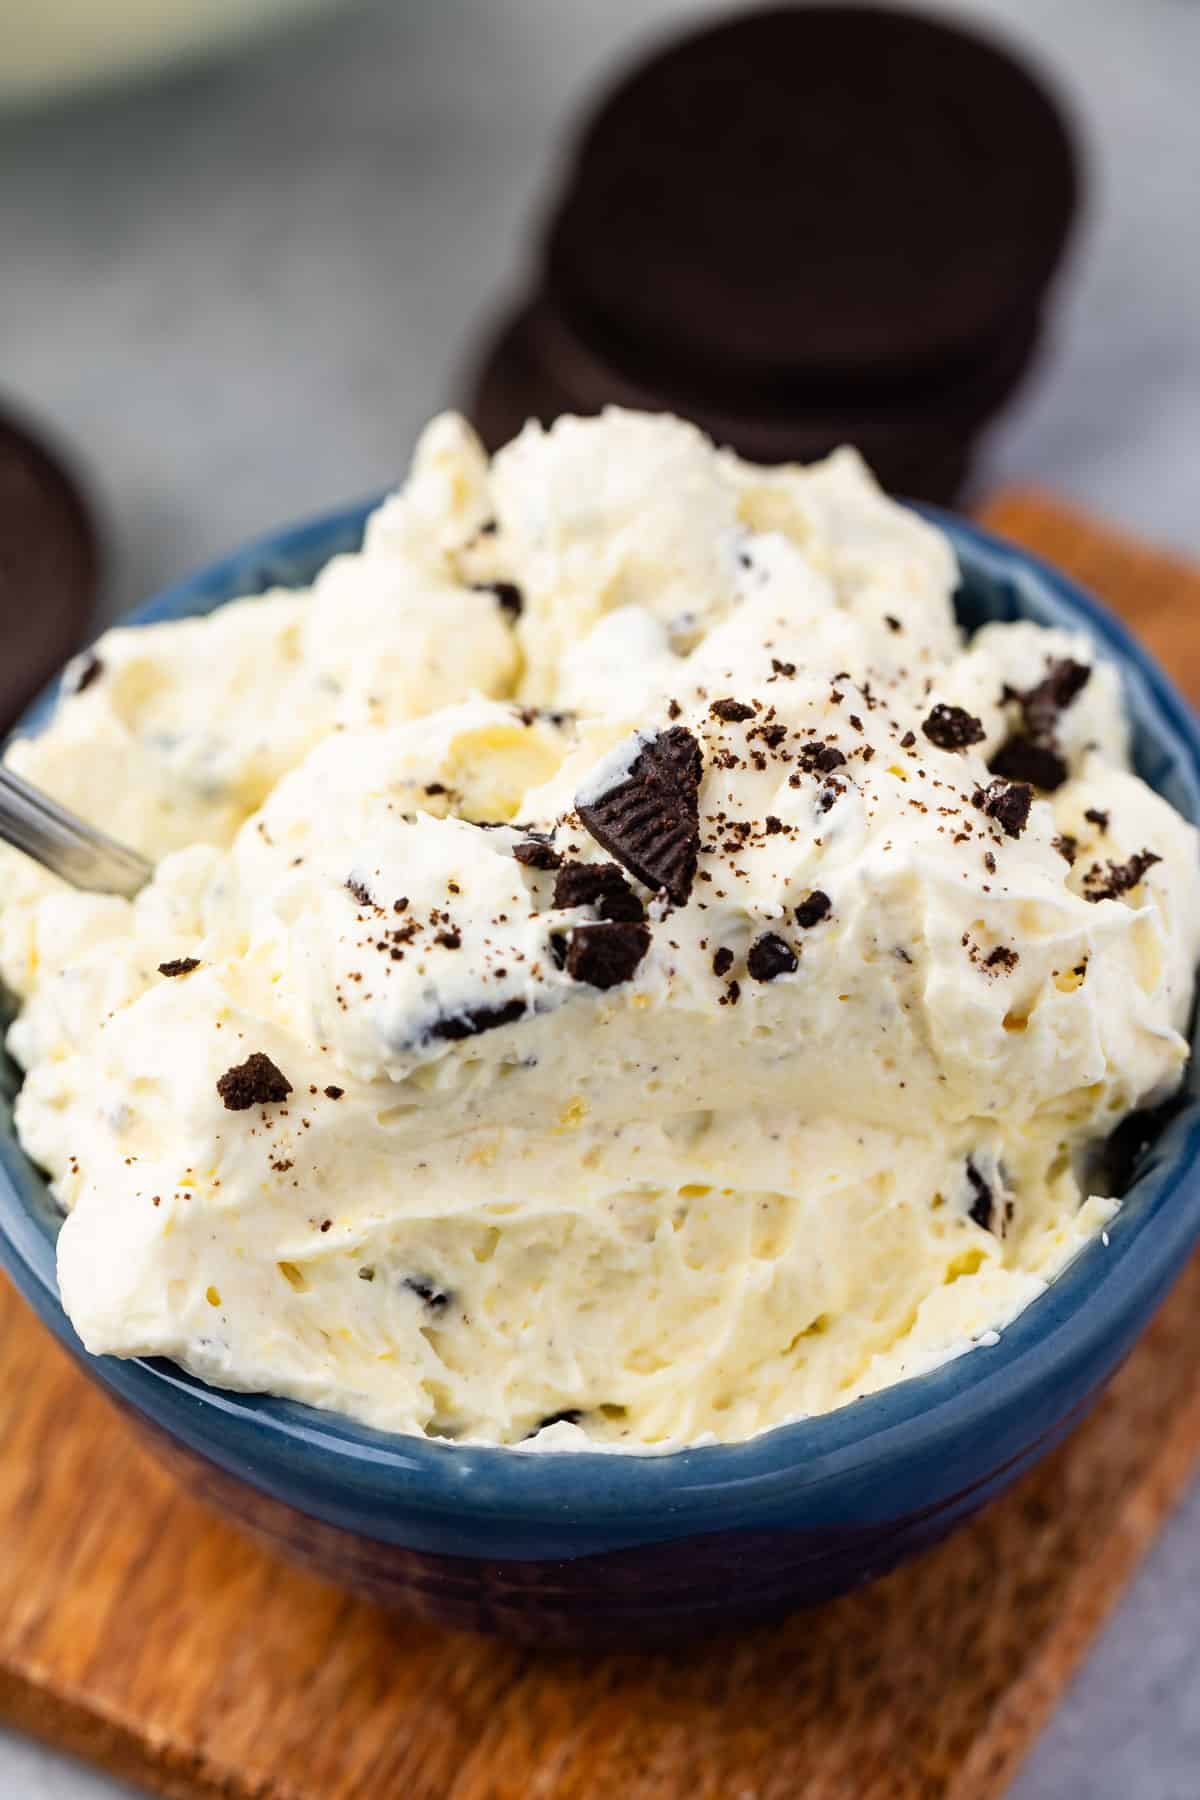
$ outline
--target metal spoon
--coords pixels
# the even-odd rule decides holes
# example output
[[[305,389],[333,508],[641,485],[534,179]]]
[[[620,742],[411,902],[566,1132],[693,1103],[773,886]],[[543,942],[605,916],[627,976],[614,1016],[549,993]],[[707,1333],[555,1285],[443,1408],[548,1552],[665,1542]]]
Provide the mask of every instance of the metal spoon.
[[[133,850],[107,836],[8,769],[0,766],[0,839],[26,853],[55,874],[80,889],[132,898],[153,878],[153,865]]]

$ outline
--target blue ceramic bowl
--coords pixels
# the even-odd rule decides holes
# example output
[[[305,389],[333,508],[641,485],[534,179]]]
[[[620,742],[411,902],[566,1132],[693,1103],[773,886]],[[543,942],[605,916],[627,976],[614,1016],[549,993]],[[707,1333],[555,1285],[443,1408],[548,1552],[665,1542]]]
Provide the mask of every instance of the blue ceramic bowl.
[[[390,1436],[286,1400],[215,1391],[167,1362],[88,1358],[59,1305],[53,1260],[57,1218],[41,1178],[12,1138],[10,1101],[17,1077],[9,1066],[0,1111],[0,1258],[28,1303],[89,1374],[145,1429],[188,1484],[278,1548],[378,1600],[444,1620],[547,1643],[634,1643],[702,1633],[821,1599],[887,1571],[996,1495],[1060,1439],[1102,1390],[1167,1290],[1200,1231],[1200,1099],[1194,1089],[1145,1155],[1106,1246],[1096,1241],[995,1344],[818,1419],[778,1428],[744,1444],[687,1450],[664,1456],[523,1453]],[[1085,629],[1124,677],[1140,772],[1191,820],[1200,819],[1200,732],[1180,696],[1117,622],[1071,583],[1036,559],[953,518],[938,516],[962,563],[960,611],[965,624],[1018,616]],[[176,586],[137,615],[143,622],[205,612],[234,596],[276,584],[305,583],[330,555],[358,544],[367,506],[278,532]],[[54,701],[48,694],[23,726],[36,731]]]

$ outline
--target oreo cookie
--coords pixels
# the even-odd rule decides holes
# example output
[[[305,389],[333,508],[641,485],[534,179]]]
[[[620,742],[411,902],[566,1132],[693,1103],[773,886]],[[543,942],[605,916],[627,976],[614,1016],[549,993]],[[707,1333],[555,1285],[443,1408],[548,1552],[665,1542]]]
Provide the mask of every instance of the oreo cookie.
[[[1040,82],[1006,49],[987,37],[918,14],[874,7],[815,5],[743,13],[672,45],[617,83],[584,125],[565,194],[546,239],[547,288],[565,314],[608,342],[632,339],[666,363],[708,367],[767,386],[796,374],[835,381],[839,392],[866,377],[906,385],[920,370],[946,366],[1003,337],[1012,318],[1034,301],[1054,271],[1076,202],[1076,158],[1059,110]]]
[[[894,395],[812,399],[781,386],[768,396],[746,391],[715,396],[705,387],[705,370],[686,385],[675,385],[666,372],[632,351],[619,363],[605,348],[580,336],[544,295],[500,326],[470,377],[463,403],[490,452],[511,440],[531,417],[548,426],[560,413],[594,415],[610,404],[641,411],[674,413],[697,424],[710,438],[756,464],[812,463],[845,442],[857,446],[887,490],[944,504],[954,499],[968,476],[973,435],[1010,395],[1028,364],[1040,326],[1036,316],[1023,320],[1021,332],[980,365],[928,379],[923,395],[908,398]]]
[[[577,816],[596,842],[650,889],[664,891],[677,906],[687,903],[696,873],[699,845],[698,795],[703,760],[697,740],[687,728],[676,725],[650,739],[639,740],[639,747],[628,765],[614,774],[607,786],[602,772],[599,786],[583,789],[576,797]]]
[[[0,731],[4,730],[77,647],[86,630],[97,596],[99,560],[95,530],[85,500],[71,476],[45,447],[13,420],[0,417],[0,646]]]
[[[471,412],[492,449],[533,416],[549,423],[560,411],[596,412],[609,403],[680,414],[754,462],[812,461],[843,441],[857,444],[890,489],[949,500],[968,471],[972,438],[1020,380],[1038,340],[1044,294],[1066,244],[1080,183],[1070,135],[1047,89],[1005,48],[973,31],[892,9],[819,5],[749,12],[676,41],[619,80],[586,119],[544,236],[538,290],[494,342],[475,381]]]

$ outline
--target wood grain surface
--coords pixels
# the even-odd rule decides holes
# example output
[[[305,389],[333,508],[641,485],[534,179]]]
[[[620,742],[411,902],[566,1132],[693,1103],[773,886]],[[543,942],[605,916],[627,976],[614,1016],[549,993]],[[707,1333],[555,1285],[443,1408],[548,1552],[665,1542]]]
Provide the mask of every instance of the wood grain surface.
[[[117,1417],[0,1282],[0,1716],[157,1792],[184,1800],[787,1800],[990,1800],[1009,1778],[1200,1457],[1200,1260],[1195,1260],[1091,1420],[1011,1493],[939,1548],[876,1586],[776,1626],[675,1654],[549,1657],[386,1617],[273,1560],[208,1513],[155,1467]],[[1200,692],[1200,572],[1124,539],[1035,493],[997,498],[985,518],[1075,572],[1129,617],[1193,696]]]

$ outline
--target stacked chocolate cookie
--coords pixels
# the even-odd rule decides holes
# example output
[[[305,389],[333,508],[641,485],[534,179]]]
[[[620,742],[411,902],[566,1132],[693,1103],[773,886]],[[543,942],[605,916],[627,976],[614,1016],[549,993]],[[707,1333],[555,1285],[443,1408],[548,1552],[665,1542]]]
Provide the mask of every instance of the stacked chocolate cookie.
[[[609,403],[678,412],[755,461],[809,460],[846,441],[859,445],[890,489],[946,501],[962,487],[976,434],[1012,392],[1034,353],[1047,290],[1065,246],[1080,187],[1072,141],[1054,100],[1013,54],[980,37],[917,15],[867,7],[803,6],[747,13],[672,44],[620,80],[587,119],[543,240],[538,291],[502,328],[476,376],[470,409],[491,448],[508,439],[530,415],[548,421],[561,411],[592,412]]]
[[[79,644],[96,600],[99,562],[96,534],[86,502],[75,481],[51,451],[14,419],[0,415],[0,735],[8,729],[24,706]]]

